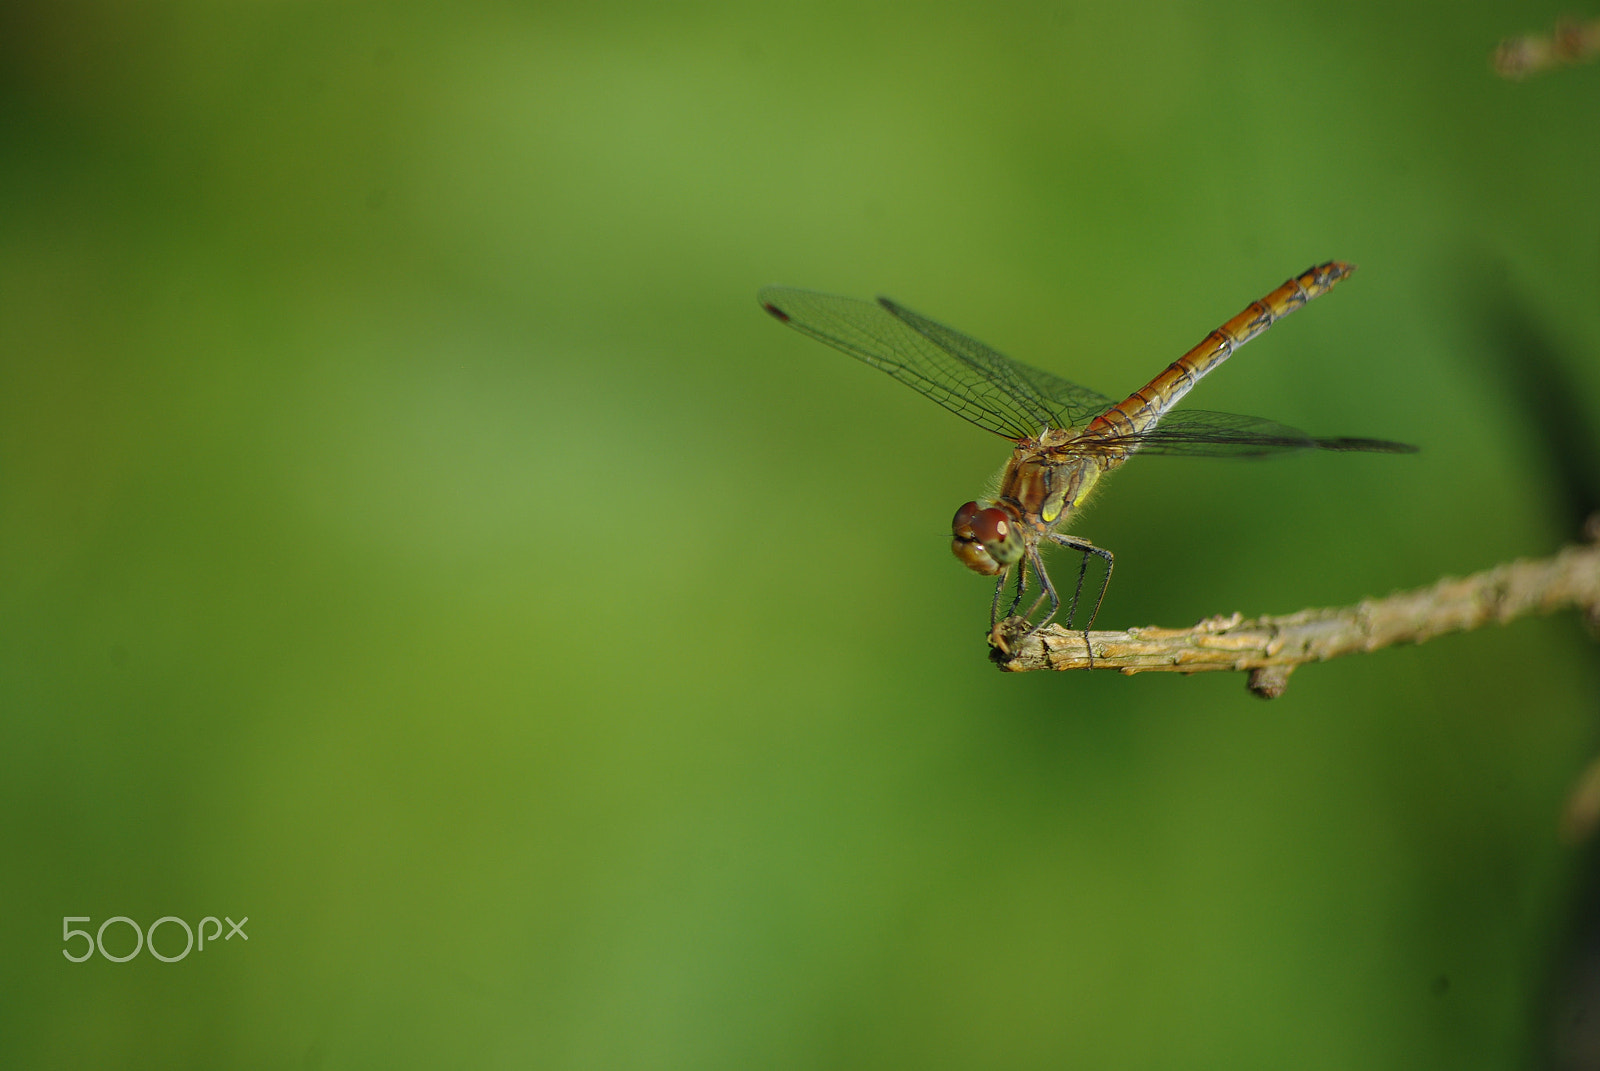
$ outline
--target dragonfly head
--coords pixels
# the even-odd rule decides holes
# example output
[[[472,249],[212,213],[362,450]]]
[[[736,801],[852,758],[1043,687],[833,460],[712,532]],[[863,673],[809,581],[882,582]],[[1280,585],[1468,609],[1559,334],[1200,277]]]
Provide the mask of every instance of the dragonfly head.
[[[961,506],[954,518],[952,549],[956,557],[971,569],[985,575],[997,575],[1022,558],[1024,551],[1022,532],[1009,513],[997,507],[980,507],[977,502],[969,502]]]

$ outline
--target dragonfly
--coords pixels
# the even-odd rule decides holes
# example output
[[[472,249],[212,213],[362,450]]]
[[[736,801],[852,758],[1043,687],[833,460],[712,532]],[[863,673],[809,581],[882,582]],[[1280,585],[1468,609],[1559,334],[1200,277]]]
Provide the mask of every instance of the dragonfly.
[[[1416,446],[1370,438],[1317,438],[1291,427],[1251,416],[1173,408],[1201,379],[1280,319],[1327,292],[1355,270],[1351,264],[1332,261],[1313,266],[1250,305],[1121,402],[1004,355],[971,337],[883,297],[871,302],[791,287],[764,287],[757,296],[764,310],[781,322],[889,374],[964,419],[1012,442],[1014,449],[991,496],[962,504],[952,522],[952,551],[961,562],[980,574],[997,577],[990,615],[990,643],[1002,654],[1011,654],[1059,614],[1063,602],[1045,567],[1040,547],[1052,543],[1081,554],[1076,586],[1067,611],[1067,629],[1076,616],[1091,557],[1104,561],[1104,577],[1081,633],[1093,664],[1089,633],[1110,583],[1115,556],[1108,549],[1063,531],[1103,477],[1138,453],[1210,457],[1249,457],[1301,450],[1413,454]],[[1019,614],[1031,577],[1040,590],[1026,612]],[[1003,615],[1000,610],[1008,582],[1014,577],[1015,594]]]

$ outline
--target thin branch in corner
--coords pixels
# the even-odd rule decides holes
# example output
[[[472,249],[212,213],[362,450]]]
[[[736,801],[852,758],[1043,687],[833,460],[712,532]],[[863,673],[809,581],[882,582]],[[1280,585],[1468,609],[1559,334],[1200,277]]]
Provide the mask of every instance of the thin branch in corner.
[[[1505,623],[1532,613],[1546,614],[1565,609],[1581,609],[1591,629],[1600,631],[1600,544],[1571,545],[1549,559],[1516,561],[1464,578],[1444,578],[1431,586],[1339,608],[1305,610],[1285,616],[1245,619],[1239,614],[1210,618],[1186,630],[1151,627],[1088,633],[1093,669],[1115,669],[1123,673],[1233,671],[1249,673],[1248,689],[1265,699],[1282,695],[1291,672],[1300,665],[1402,644],[1417,644],[1446,633]],[[997,641],[1011,622],[1002,622],[991,639],[993,660],[1006,672],[1089,669],[1091,665],[1084,634],[1049,625],[1007,656]],[[1600,525],[1591,519],[1589,536],[1600,534]]]

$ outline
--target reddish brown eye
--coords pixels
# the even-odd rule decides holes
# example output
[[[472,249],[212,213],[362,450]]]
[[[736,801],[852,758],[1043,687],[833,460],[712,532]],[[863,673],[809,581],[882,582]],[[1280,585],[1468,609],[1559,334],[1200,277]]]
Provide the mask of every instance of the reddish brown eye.
[[[1005,512],[997,508],[989,508],[978,511],[970,520],[971,529],[978,540],[986,544],[1005,542],[1010,534],[1010,521]]]
[[[972,521],[977,514],[981,512],[980,508],[975,501],[969,501],[959,508],[952,522],[952,527],[956,534],[965,538],[974,538],[971,532]]]

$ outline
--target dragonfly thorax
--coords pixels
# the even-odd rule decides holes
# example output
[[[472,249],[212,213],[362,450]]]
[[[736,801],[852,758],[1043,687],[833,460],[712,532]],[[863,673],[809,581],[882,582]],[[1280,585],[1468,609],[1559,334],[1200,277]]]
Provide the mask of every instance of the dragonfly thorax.
[[[1083,503],[1103,473],[1121,460],[1073,453],[1070,446],[1058,446],[1044,442],[1020,443],[1001,476],[998,500],[1012,508],[1020,522],[1042,534],[1061,525],[1076,507]]]

